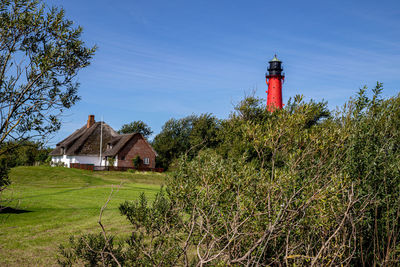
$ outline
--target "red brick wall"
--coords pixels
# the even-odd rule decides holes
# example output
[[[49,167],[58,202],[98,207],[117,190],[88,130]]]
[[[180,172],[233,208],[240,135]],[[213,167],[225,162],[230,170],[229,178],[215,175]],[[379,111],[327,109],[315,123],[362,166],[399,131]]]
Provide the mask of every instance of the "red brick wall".
[[[143,137],[137,134],[130,140],[118,154],[118,167],[133,167],[132,159],[133,159],[137,156],[141,157],[142,163],[140,167],[155,168],[155,155],[153,151],[146,142]],[[144,158],[149,158],[149,165],[143,164]],[[122,157],[125,157],[125,159],[121,160]]]

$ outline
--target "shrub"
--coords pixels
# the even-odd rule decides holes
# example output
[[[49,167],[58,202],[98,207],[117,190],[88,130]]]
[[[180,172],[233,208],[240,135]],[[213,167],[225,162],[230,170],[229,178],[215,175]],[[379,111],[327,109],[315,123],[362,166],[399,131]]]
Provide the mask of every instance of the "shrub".
[[[139,168],[142,161],[140,157],[141,156],[136,156],[136,157],[132,159],[132,163],[135,169],[138,169]]]
[[[115,162],[115,158],[113,157],[108,157],[107,160],[108,166],[114,166]]]
[[[399,241],[400,231],[400,96],[384,100],[380,99],[381,84],[377,84],[372,98],[368,98],[363,90],[340,111],[332,115],[326,111],[326,103],[305,102],[298,96],[283,109],[270,113],[254,101],[244,101],[238,112],[225,122],[223,128],[229,131],[222,140],[221,146],[215,149],[203,149],[191,160],[184,154],[176,163],[176,170],[169,176],[165,190],[161,190],[153,203],[149,204],[143,194],[138,201],[121,203],[120,210],[134,227],[133,236],[126,241],[125,249],[132,254],[124,254],[124,260],[137,259],[136,265],[259,265],[263,266],[280,265],[396,265],[400,259]],[[235,143],[234,153],[226,150],[228,143]]]

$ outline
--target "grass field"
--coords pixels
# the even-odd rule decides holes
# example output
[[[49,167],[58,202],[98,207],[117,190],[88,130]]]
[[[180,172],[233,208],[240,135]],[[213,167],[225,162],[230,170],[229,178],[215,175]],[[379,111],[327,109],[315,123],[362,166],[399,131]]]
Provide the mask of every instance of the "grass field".
[[[103,215],[102,221],[108,233],[123,236],[130,232],[130,226],[126,219],[119,214],[118,207],[120,203],[126,200],[134,200],[144,191],[151,200],[159,190],[164,181],[164,174],[152,173],[104,172],[95,172],[57,167],[19,167],[12,169],[10,176],[12,184],[6,192],[6,197],[13,200],[6,205],[16,210],[0,214],[0,266],[56,266],[56,257],[59,245],[68,243],[69,236],[85,233],[96,233],[100,231],[98,224],[99,213],[101,208],[105,203],[113,187],[116,187],[122,183],[118,191],[114,188],[114,193]]]

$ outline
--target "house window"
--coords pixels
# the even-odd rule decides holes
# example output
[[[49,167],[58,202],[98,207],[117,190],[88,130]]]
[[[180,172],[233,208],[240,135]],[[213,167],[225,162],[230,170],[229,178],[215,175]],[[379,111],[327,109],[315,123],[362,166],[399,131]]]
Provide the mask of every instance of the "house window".
[[[125,160],[125,156],[123,156],[122,155],[121,160]]]
[[[143,161],[145,165],[149,165],[149,158],[144,158],[144,161]]]

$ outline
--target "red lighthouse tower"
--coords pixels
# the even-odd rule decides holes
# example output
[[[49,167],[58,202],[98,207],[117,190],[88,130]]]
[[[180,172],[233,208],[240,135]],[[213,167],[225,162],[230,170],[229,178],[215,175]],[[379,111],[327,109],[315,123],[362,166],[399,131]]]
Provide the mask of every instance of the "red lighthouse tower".
[[[283,63],[277,59],[276,54],[273,59],[269,63],[268,73],[266,75],[266,82],[268,86],[268,90],[266,91],[267,95],[267,106],[268,110],[272,112],[276,109],[282,109],[283,105],[282,100],[282,84],[284,80],[285,76],[282,72],[283,70],[281,64]]]

